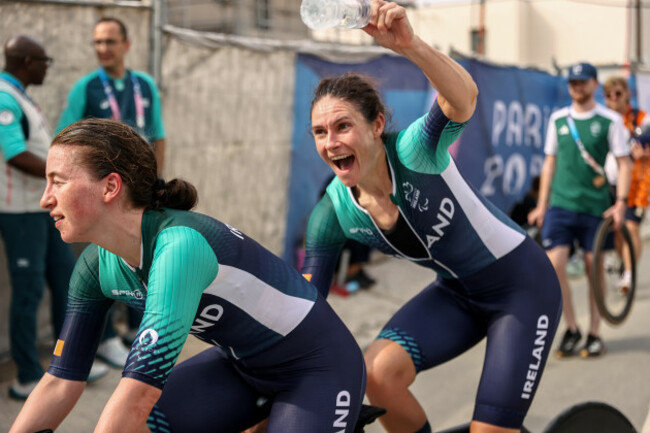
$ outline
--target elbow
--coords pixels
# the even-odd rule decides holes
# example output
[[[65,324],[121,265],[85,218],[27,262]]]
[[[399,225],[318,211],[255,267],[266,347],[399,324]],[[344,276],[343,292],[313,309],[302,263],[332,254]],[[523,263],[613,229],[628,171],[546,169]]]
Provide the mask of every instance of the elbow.
[[[473,114],[476,108],[478,97],[479,91],[477,86],[475,82],[472,80],[470,86],[468,90],[469,95],[468,100],[469,98],[469,110],[470,114],[468,118],[469,119]]]
[[[454,116],[449,119],[459,123],[467,122],[473,115],[475,111],[477,103],[478,95],[478,88],[473,80],[470,80],[467,87],[467,94],[465,98],[465,101],[459,109],[457,109]]]

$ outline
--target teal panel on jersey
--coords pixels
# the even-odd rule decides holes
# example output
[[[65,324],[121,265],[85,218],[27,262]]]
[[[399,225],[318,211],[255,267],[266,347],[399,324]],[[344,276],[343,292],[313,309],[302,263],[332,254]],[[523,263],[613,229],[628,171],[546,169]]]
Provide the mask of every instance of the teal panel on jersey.
[[[154,256],[148,276],[146,307],[137,337],[129,356],[124,376],[137,377],[155,386],[162,387],[183,346],[191,327],[203,291],[217,275],[218,265],[216,256],[202,234],[189,227],[176,226],[163,229],[156,240]]]
[[[426,130],[425,123],[427,116],[423,116],[398,134],[391,134],[386,141],[386,147],[394,147],[401,162],[408,168],[416,172],[428,174],[441,174],[447,167],[451,157],[448,150],[451,145],[460,135],[466,124],[448,121],[438,137],[432,137],[431,133]]]

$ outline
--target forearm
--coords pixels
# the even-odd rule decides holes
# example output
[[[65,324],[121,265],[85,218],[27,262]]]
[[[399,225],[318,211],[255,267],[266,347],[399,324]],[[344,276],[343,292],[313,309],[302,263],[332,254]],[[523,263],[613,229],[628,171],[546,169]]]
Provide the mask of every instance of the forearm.
[[[32,153],[28,151],[24,151],[8,161],[9,165],[34,177],[45,178],[45,161]]]
[[[151,411],[161,394],[159,389],[131,378],[122,378],[116,389],[103,410],[94,433],[137,433],[141,432]]]
[[[11,428],[9,433],[28,433],[48,429],[54,430],[58,427],[75,405],[85,388],[86,382],[74,381],[58,378],[46,373],[28,398]]]
[[[617,198],[627,198],[629,191],[630,184],[631,178],[631,160],[626,156],[624,157],[617,157],[618,171],[616,189]]]
[[[439,94],[438,100],[441,108],[447,117],[456,122],[463,122],[468,120],[473,114],[476,104],[478,89],[470,74],[459,64],[448,56],[427,44],[417,36],[414,36],[411,46],[402,50],[401,54],[419,67]]]
[[[544,161],[540,178],[539,194],[538,199],[538,207],[547,208],[550,200],[550,194],[552,182],[555,172],[555,156],[547,156]]]

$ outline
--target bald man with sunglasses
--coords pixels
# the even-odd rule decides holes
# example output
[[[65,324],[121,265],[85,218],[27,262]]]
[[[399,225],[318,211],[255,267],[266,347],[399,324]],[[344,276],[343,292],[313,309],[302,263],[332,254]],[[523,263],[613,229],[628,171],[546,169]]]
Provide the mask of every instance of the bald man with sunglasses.
[[[58,335],[61,330],[66,309],[68,284],[75,260],[70,247],[63,242],[48,213],[39,206],[40,197],[45,187],[45,160],[51,139],[51,132],[44,117],[35,103],[26,91],[28,86],[43,84],[49,66],[54,62],[40,43],[25,35],[16,35],[7,40],[4,46],[5,68],[0,74],[0,189],[0,233],[4,243],[11,283],[11,296],[9,326],[11,354],[17,368],[17,376],[9,390],[10,397],[17,399],[26,399],[43,374],[36,343],[37,339],[37,312],[46,284],[51,292],[51,316],[54,334]],[[92,377],[97,378],[107,373],[107,367],[97,364]]]

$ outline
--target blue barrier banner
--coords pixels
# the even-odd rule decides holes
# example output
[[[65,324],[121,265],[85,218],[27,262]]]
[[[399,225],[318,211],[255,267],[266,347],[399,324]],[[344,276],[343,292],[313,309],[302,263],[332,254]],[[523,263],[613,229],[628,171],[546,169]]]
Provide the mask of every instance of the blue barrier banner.
[[[480,89],[476,111],[461,136],[450,149],[463,176],[506,213],[528,191],[533,177],[539,175],[543,160],[543,148],[548,118],[553,110],[570,103],[565,78],[537,71],[489,65],[475,60],[462,60],[461,64],[470,72]],[[295,264],[295,251],[301,244],[310,212],[333,174],[317,153],[310,129],[310,107],[314,92],[321,79],[351,71],[358,72],[372,77],[378,86],[384,102],[391,115],[387,130],[400,130],[428,111],[435,94],[424,74],[409,61],[401,57],[381,56],[367,62],[352,64],[339,64],[326,61],[314,56],[301,54],[297,57],[294,101],[294,122],[285,245],[283,259]]]

